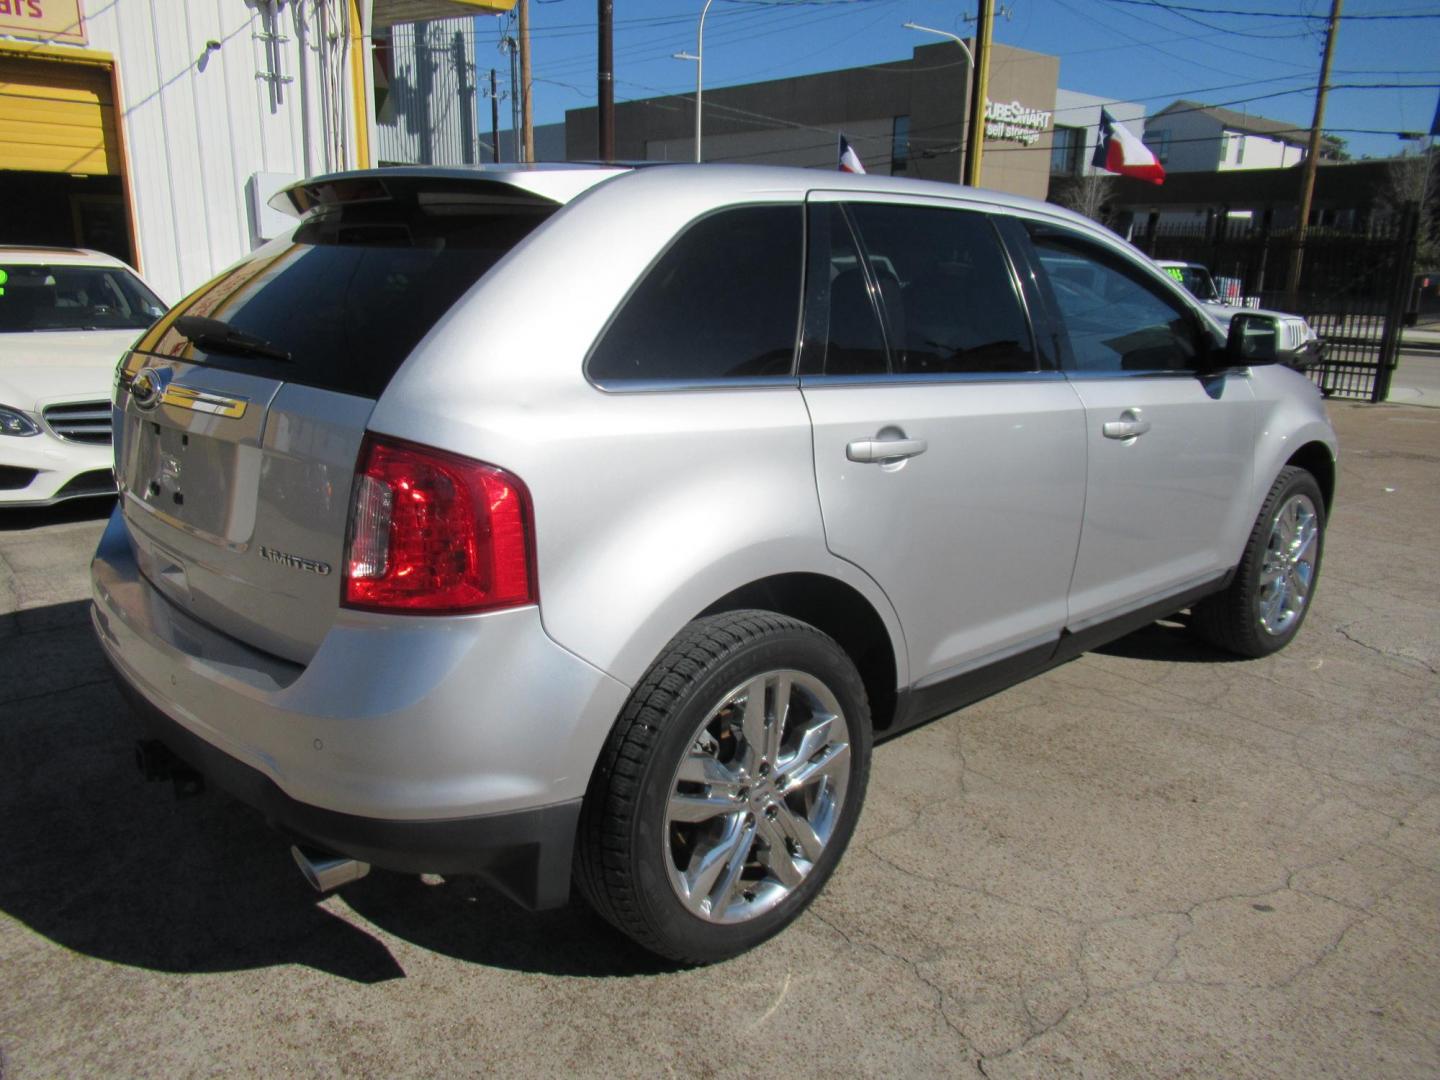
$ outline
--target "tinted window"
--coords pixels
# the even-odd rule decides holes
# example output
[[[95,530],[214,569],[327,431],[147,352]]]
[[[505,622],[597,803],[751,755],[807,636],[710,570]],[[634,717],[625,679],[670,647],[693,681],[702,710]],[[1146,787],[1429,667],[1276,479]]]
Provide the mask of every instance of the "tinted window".
[[[652,267],[622,307],[591,354],[587,369],[591,378],[603,384],[638,381],[723,380],[791,375],[799,309],[802,255],[802,220],[800,207],[764,206],[724,210],[693,223]]]
[[[880,296],[894,374],[999,373],[1035,370],[1036,365],[1028,321],[1016,290],[1013,274],[991,223],[983,214],[939,208],[860,203],[848,206]]]
[[[466,290],[556,208],[498,185],[473,184],[451,192],[399,178],[385,179],[382,198],[323,211],[300,226],[289,240],[273,242],[201,289],[170,313],[209,316],[292,355],[289,362],[200,350],[174,330],[169,317],[140,347],[209,364],[376,398],[413,348]]]
[[[1182,371],[1192,369],[1201,346],[1190,312],[1144,279],[1139,269],[1126,266],[1121,258],[1083,240],[1049,230],[1033,230],[1033,242],[1067,332],[1074,369],[1086,372],[1154,371]]]
[[[70,265],[20,265],[0,265],[0,333],[47,331],[145,329],[164,311],[166,306],[132,274],[123,268]]]
[[[889,369],[885,340],[869,280],[862,267],[859,252],[840,204],[820,204],[811,208],[807,285],[804,371],[808,374],[849,375],[886,374]]]

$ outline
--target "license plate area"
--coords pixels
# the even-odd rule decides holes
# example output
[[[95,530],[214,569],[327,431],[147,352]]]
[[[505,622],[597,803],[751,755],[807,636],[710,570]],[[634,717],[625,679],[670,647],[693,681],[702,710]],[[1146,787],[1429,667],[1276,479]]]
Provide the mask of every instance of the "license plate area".
[[[170,427],[163,419],[137,418],[133,442],[133,467],[128,474],[128,492],[133,500],[189,533],[232,547],[247,544],[253,534],[255,497],[261,453],[259,448]]]

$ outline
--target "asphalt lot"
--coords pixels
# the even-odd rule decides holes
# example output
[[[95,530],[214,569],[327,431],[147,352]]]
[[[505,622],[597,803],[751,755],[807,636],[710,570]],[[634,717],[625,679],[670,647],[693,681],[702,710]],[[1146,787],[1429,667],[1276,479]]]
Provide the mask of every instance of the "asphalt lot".
[[[130,761],[130,732],[88,627],[86,563],[103,524],[95,508],[0,516],[0,1072],[3,1078],[102,1075],[803,1074],[1200,1076],[1433,1076],[1440,1072],[1440,435],[1440,410],[1333,405],[1344,448],[1340,491],[1314,611],[1291,650],[1263,661],[1233,662],[1192,643],[1176,624],[1161,624],[879,748],[861,831],[827,891],[790,931],[748,956],[711,969],[668,969],[630,948],[581,907],[535,916],[474,885],[379,873],[319,901],[292,867],[285,845],[245,809],[215,794],[175,803],[166,787],[143,784]]]

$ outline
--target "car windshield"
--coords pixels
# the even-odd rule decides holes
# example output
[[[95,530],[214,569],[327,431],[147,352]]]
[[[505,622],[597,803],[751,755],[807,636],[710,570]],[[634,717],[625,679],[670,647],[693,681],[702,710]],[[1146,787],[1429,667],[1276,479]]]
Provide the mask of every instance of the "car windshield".
[[[0,333],[83,330],[135,330],[147,328],[165,311],[165,305],[128,270],[115,266],[98,266],[0,263]]]
[[[1180,283],[1193,295],[1205,302],[1220,302],[1221,298],[1208,270],[1202,266],[1190,265],[1172,266],[1163,267],[1167,274]]]

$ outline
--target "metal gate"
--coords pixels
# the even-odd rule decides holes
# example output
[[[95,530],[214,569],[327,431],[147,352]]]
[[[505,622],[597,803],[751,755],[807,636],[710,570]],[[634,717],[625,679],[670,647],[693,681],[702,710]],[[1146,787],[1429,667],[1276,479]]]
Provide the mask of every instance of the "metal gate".
[[[1325,396],[1379,402],[1386,399],[1397,358],[1416,245],[1418,213],[1414,205],[1384,225],[1361,234],[1327,229],[1310,229],[1304,243],[1299,288],[1293,295],[1285,287],[1296,250],[1296,236],[1255,230],[1157,227],[1137,233],[1132,240],[1154,258],[1192,261],[1207,265],[1229,301],[1303,314],[1325,343],[1325,361],[1310,372]]]

